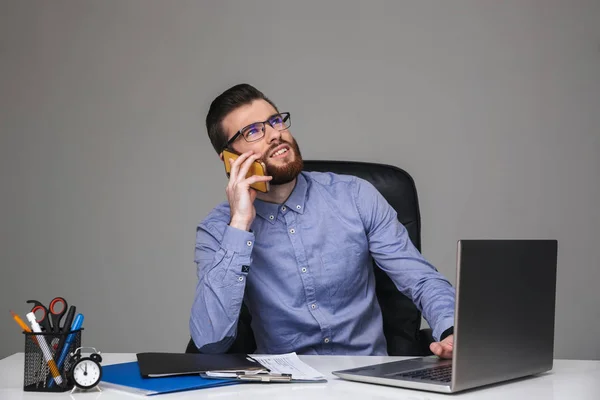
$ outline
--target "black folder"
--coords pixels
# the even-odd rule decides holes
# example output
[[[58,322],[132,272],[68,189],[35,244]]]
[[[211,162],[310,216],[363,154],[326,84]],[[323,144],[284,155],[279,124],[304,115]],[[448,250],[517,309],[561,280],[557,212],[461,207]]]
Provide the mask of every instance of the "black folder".
[[[146,352],[136,354],[141,375],[146,378],[172,376],[175,375],[198,374],[210,371],[254,371],[265,370],[265,368],[259,363],[247,358],[246,354],[207,354],[185,353],[177,353]]]

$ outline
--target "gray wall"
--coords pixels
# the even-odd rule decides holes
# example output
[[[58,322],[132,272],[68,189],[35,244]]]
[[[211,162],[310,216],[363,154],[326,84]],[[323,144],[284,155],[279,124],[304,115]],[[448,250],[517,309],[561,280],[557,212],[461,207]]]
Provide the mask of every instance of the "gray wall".
[[[207,139],[203,121],[210,101],[225,88],[240,82],[252,82],[293,115],[293,131],[307,159],[365,160],[397,165],[414,174],[422,205],[424,254],[454,283],[456,241],[461,238],[556,238],[560,242],[556,322],[556,358],[600,358],[600,211],[600,2],[591,0],[433,1],[117,1],[2,1],[0,17],[0,246],[2,275],[0,301],[4,308],[0,332],[0,358],[23,349],[23,340],[7,309],[26,314],[30,297],[46,302],[56,295],[64,296],[86,315],[84,343],[106,352],[183,351],[188,339],[188,317],[196,282],[193,254],[195,226],[224,195],[225,174]]]

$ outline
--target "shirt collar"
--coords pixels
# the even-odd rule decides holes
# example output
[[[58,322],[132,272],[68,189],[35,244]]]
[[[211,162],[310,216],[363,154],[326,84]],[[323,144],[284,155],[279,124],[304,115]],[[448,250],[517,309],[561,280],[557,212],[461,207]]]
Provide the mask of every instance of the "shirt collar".
[[[278,204],[266,202],[257,199],[254,203],[257,215],[261,217],[272,224],[276,221],[278,216],[284,206],[286,212],[289,210],[300,214],[304,214],[305,203],[308,187],[308,183],[306,178],[301,172],[297,177],[295,186],[292,192],[286,201],[282,204]]]

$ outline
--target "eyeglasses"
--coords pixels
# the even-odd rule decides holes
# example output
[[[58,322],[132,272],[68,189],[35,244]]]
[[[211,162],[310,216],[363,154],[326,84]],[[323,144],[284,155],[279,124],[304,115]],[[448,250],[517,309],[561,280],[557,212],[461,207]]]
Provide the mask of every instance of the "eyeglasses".
[[[256,122],[245,127],[240,130],[224,145],[223,150],[228,148],[240,135],[248,142],[252,142],[257,141],[264,137],[265,133],[266,124],[270,125],[274,129],[281,131],[287,130],[291,125],[291,117],[289,112],[285,112],[271,115],[265,122]]]

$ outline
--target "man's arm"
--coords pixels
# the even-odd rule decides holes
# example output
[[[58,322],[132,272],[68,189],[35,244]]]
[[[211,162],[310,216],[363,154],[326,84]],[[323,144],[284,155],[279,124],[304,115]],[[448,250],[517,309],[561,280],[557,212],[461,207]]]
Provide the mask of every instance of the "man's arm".
[[[251,255],[254,242],[254,233],[234,228],[223,223],[200,224],[197,230],[196,240],[195,259],[197,266],[198,281],[190,319],[190,330],[192,338],[199,350],[205,353],[225,353],[232,344],[236,336],[237,324],[243,299],[247,276],[251,262]]]
[[[455,292],[448,280],[426,261],[412,243],[404,226],[399,222],[395,211],[373,185],[361,179],[356,179],[355,201],[367,234],[371,254],[378,266],[388,274],[400,291],[414,302],[432,328],[434,338],[439,341],[442,334],[454,325],[454,312]]]
[[[229,222],[215,220],[200,224],[197,230],[195,260],[198,266],[198,283],[190,319],[190,330],[192,338],[200,351],[208,353],[221,353],[227,351],[235,339],[238,320],[246,283],[246,276],[249,270],[254,242],[254,234],[249,231],[256,214],[253,203],[256,198],[256,191],[249,186],[257,182],[267,182],[273,178],[269,176],[253,176],[246,178],[249,168],[260,155],[247,152],[235,159],[223,160],[231,164],[230,177],[226,190],[229,206]]]

